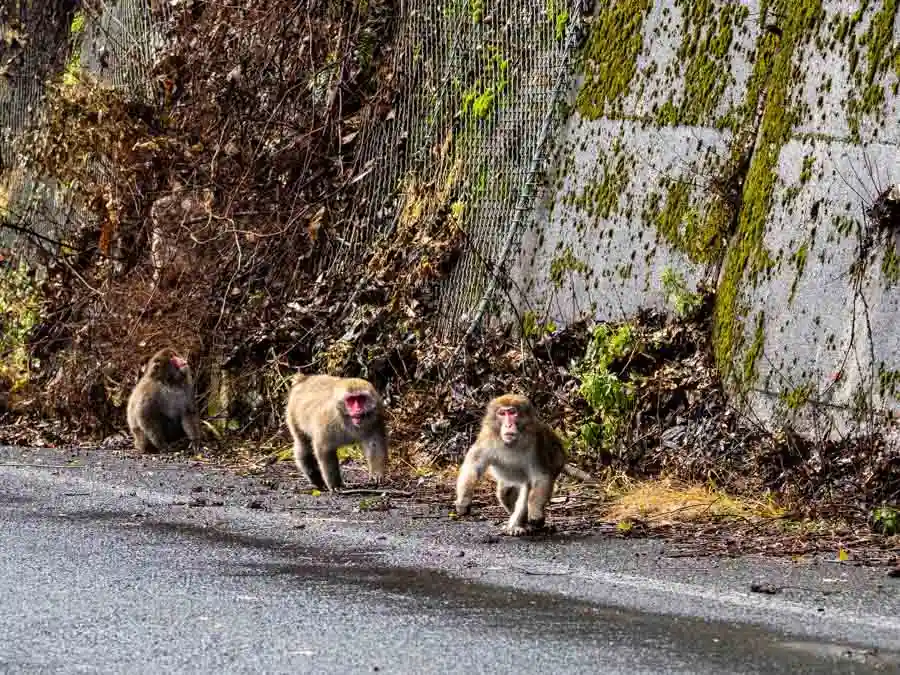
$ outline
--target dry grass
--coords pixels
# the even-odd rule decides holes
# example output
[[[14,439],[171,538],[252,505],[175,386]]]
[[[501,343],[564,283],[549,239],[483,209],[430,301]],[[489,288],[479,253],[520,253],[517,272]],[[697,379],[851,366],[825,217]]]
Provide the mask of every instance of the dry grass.
[[[690,522],[700,522],[724,518],[742,518],[747,520],[778,517],[783,513],[771,500],[750,500],[729,495],[710,486],[695,484],[688,484],[668,478],[637,481],[616,476],[606,487],[610,500],[603,510],[603,519],[615,522],[636,521],[652,521],[659,525]]]

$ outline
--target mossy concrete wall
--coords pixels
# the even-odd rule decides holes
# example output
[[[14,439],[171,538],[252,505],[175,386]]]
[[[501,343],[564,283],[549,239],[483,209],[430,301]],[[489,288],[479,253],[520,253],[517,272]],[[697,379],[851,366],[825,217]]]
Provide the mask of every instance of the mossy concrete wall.
[[[810,418],[810,410],[834,410],[857,415],[882,405],[895,408],[894,387],[900,381],[899,260],[890,223],[878,225],[863,215],[882,191],[900,180],[900,122],[897,91],[900,74],[899,0],[779,0],[738,2],[727,0],[612,0],[600,5],[590,20],[571,97],[571,111],[558,142],[548,183],[513,265],[520,309],[560,324],[590,310],[600,320],[625,318],[641,307],[666,307],[661,278],[667,268],[682,273],[689,285],[705,279],[716,288],[713,340],[716,359],[734,392],[767,420],[780,413]]]

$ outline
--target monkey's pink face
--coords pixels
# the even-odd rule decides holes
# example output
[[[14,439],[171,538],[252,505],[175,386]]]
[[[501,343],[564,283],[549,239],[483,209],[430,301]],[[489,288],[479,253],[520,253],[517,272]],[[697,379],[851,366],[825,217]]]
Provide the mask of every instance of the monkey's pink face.
[[[497,409],[497,417],[500,422],[500,434],[501,438],[505,444],[509,444],[513,442],[517,439],[519,434],[518,425],[518,409],[512,406]]]
[[[179,370],[183,369],[188,363],[178,355],[173,355],[170,360],[170,362],[173,366]]]
[[[362,393],[347,393],[344,397],[344,405],[348,416],[355,425],[359,426],[363,419],[373,408],[374,404],[369,395]]]

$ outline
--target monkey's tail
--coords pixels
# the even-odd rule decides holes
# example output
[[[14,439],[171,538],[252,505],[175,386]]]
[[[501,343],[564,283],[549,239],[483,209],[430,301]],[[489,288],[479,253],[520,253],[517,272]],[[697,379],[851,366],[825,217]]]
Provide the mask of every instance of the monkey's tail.
[[[568,463],[563,466],[563,473],[585,482],[591,483],[595,482],[590,474]]]

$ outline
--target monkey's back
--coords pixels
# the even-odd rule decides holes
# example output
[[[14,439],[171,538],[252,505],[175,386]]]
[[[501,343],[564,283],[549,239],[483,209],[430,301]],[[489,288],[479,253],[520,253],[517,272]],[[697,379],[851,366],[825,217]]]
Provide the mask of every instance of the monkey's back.
[[[180,433],[181,425],[180,421],[182,416],[191,406],[193,391],[192,383],[189,377],[180,386],[171,386],[150,378],[142,378],[129,397],[126,411],[127,423],[132,428],[139,426],[141,422],[151,416],[161,423],[167,436],[176,436]]]
[[[542,465],[553,471],[557,475],[562,471],[567,459],[564,445],[553,429],[542,420],[537,420],[537,426],[536,431],[539,441],[536,450],[539,456],[539,460]]]
[[[288,426],[309,435],[324,420],[332,421],[338,398],[343,394],[351,391],[368,392],[380,407],[381,400],[371,383],[361,378],[345,378],[323,374],[307,375],[299,375],[295,377],[288,396],[285,415]]]

